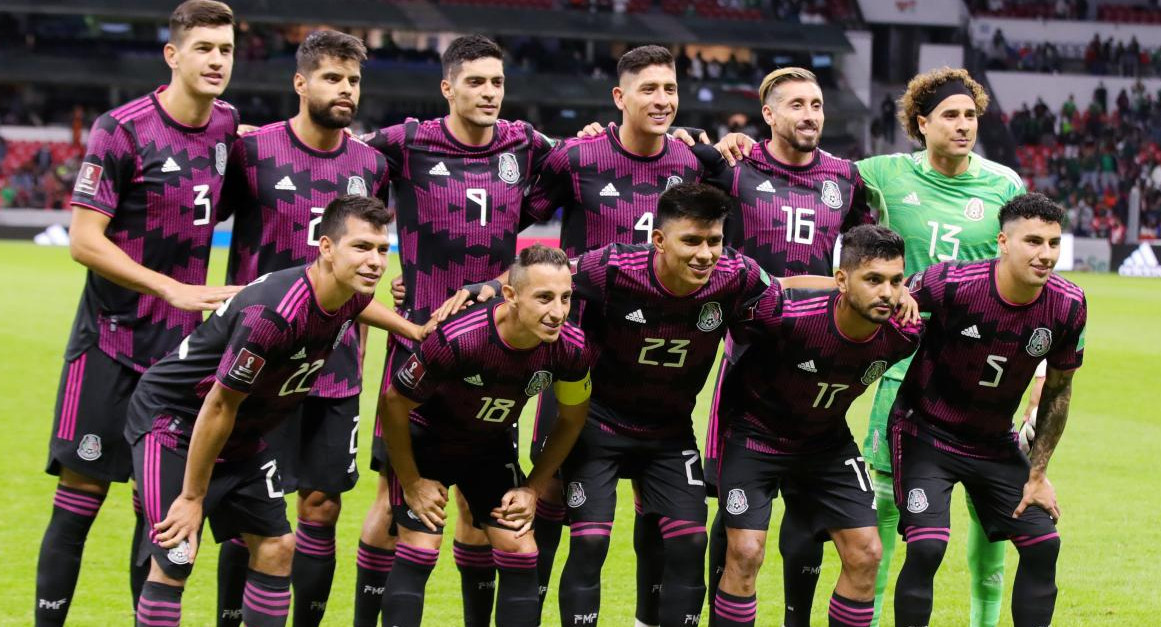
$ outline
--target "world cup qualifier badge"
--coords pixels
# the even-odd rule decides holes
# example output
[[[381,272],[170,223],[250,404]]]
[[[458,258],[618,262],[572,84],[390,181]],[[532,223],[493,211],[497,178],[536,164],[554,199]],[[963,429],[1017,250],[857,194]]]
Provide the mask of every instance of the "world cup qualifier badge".
[[[1052,333],[1050,329],[1041,327],[1035,329],[1029,339],[1026,349],[1027,353],[1033,357],[1042,357],[1051,349],[1052,341]]]
[[[571,508],[577,508],[584,504],[586,500],[586,496],[584,491],[583,486],[580,482],[570,482],[567,487],[566,494],[566,503]]]
[[[709,332],[713,331],[719,327],[723,321],[723,314],[720,304],[716,302],[708,302],[701,308],[696,327],[703,332]]]
[[[729,491],[726,502],[726,509],[729,514],[734,515],[739,515],[748,510],[748,499],[743,489],[736,488]]]
[[[498,171],[499,178],[504,182],[510,184],[516,183],[520,177],[520,171],[518,161],[516,157],[513,153],[504,153],[499,156]]]

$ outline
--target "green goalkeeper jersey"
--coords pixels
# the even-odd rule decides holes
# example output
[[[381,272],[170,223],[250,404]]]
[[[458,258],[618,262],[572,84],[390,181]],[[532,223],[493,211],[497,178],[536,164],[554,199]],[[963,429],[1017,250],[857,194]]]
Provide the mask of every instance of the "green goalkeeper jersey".
[[[897,232],[905,241],[905,271],[909,275],[922,271],[934,263],[952,260],[979,260],[997,256],[998,215],[1000,207],[1012,198],[1025,192],[1023,181],[1012,169],[972,153],[966,171],[952,178],[936,171],[929,162],[927,150],[910,154],[900,153],[870,157],[855,163],[866,185],[868,202],[879,212],[879,222]],[[905,375],[910,359],[906,359],[892,367],[884,376],[899,380]]]

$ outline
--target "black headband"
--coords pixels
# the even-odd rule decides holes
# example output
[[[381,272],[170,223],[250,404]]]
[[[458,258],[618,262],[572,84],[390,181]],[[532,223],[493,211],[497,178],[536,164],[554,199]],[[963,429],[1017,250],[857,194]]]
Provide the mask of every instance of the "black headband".
[[[961,79],[954,79],[940,85],[923,104],[920,108],[919,115],[928,116],[941,103],[949,97],[956,95],[966,95],[974,100],[974,94]]]

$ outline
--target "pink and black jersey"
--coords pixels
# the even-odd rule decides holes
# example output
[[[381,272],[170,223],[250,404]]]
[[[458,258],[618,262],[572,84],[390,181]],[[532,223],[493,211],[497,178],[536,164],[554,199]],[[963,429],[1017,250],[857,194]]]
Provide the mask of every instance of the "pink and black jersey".
[[[613,244],[580,256],[575,262],[574,297],[585,300],[583,327],[598,356],[593,369],[593,401],[615,417],[596,418],[607,431],[637,437],[669,437],[689,434],[696,397],[704,385],[728,326],[752,318],[755,304],[769,287],[770,278],[754,261],[728,248],[723,252],[707,284],[687,296],[675,296],[662,285],[654,270],[655,250],[652,245]]]
[[[464,285],[489,280],[503,273],[516,257],[516,236],[527,219],[522,210],[532,171],[550,150],[550,141],[524,122],[497,121],[491,143],[481,146],[465,145],[453,137],[443,118],[423,122],[412,120],[380,130],[365,137],[366,142],[385,156],[394,188],[398,235],[404,283],[408,293],[399,313],[418,324],[425,324],[433,310]],[[410,348],[410,340],[396,338]]]
[[[230,146],[235,141],[238,122],[237,110],[225,102],[214,100],[209,121],[202,127],[188,127],[170,117],[157,99],[165,87],[99,116],[91,129],[87,151],[78,173],[71,202],[74,206],[103,213],[111,218],[105,234],[136,263],[186,284],[205,284],[213,228],[218,219],[218,207]],[[159,297],[129,290],[89,270],[65,358],[73,360],[96,342],[100,350],[126,367],[142,372],[172,349],[202,321],[202,312],[178,310]]]
[[[295,134],[289,121],[281,121],[263,127],[238,139],[231,150],[222,203],[223,211],[233,214],[235,222],[230,248],[226,283],[240,285],[249,283],[265,273],[311,264],[318,255],[319,227],[324,209],[335,198],[348,194],[385,197],[387,192],[387,170],[384,156],[361,141],[343,134],[340,146],[331,151],[320,151],[306,145]],[[353,324],[341,345],[323,369],[312,395],[328,398],[343,398],[359,394],[361,388],[361,365],[359,327]]]
[[[507,443],[511,441],[511,425],[518,419],[525,404],[556,381],[581,381],[589,371],[589,359],[584,332],[566,321],[557,341],[522,350],[508,346],[500,336],[496,326],[495,313],[503,299],[494,299],[447,320],[419,345],[418,349],[394,374],[391,386],[404,396],[423,405],[412,412],[412,421],[426,428],[440,440],[442,447],[469,453],[483,441],[493,439]]]
[[[719,410],[726,415],[731,432],[745,434],[748,448],[771,454],[800,454],[821,451],[853,440],[845,418],[848,407],[894,363],[911,354],[919,343],[923,324],[904,326],[891,319],[868,338],[857,341],[846,336],[837,326],[834,310],[842,297],[837,290],[782,290],[775,284],[760,301],[755,313],[755,321],[761,328],[751,336],[751,344],[726,375]]]
[[[833,274],[835,245],[842,233],[861,224],[874,223],[874,218],[866,199],[865,186],[853,162],[838,158],[820,149],[814,151],[814,159],[808,165],[794,166],[781,163],[771,156],[767,148],[768,141],[753,146],[749,154],[734,167],[729,167],[716,149],[706,145],[694,146],[694,151],[706,166],[706,182],[720,188],[736,200],[727,223],[726,235],[729,245],[753,258],[766,270],[776,276],[818,275],[827,276]]]
[[[912,294],[923,310],[931,313],[924,338],[902,384],[891,420],[903,420],[903,427],[931,441],[944,450],[975,457],[996,458],[1009,455],[1013,448],[1012,418],[1041,360],[1056,370],[1072,370],[1082,366],[1087,306],[1083,290],[1060,276],[1053,274],[1035,301],[1022,305],[1006,302],[996,289],[996,260],[974,262],[948,262],[936,264],[907,280]]]
[[[650,242],[658,196],[670,187],[683,182],[694,183],[702,179],[702,166],[688,146],[682,141],[667,137],[660,152],[651,156],[637,155],[627,150],[620,142],[616,125],[610,125],[604,133],[596,137],[570,139],[560,144],[549,154],[529,195],[529,205],[537,222],[549,219],[558,207],[563,207],[561,246],[570,257],[614,243],[641,244]]]
[[[205,397],[215,383],[248,395],[238,409],[234,428],[219,457],[224,460],[244,459],[266,448],[262,436],[293,414],[313,387],[324,364],[373,297],[357,294],[335,312],[327,312],[320,306],[305,267],[298,267],[271,273],[250,284],[208,318],[171,353],[144,373],[132,399],[125,435],[132,443],[149,431],[171,433],[170,448],[186,448]],[[155,428],[157,419],[168,422],[160,429]]]

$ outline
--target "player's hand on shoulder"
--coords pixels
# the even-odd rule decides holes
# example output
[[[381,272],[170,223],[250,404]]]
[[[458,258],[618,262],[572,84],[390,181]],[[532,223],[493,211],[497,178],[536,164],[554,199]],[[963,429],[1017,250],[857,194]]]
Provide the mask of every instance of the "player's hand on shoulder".
[[[604,132],[606,127],[598,122],[591,122],[577,132],[576,137],[579,138],[587,138],[599,136]]]
[[[502,497],[500,505],[492,510],[491,514],[500,526],[515,531],[517,538],[521,537],[531,530],[536,510],[537,495],[535,490],[525,486],[511,489]]]
[[[256,131],[259,127],[255,125],[247,124],[238,124],[237,131],[237,135],[242,136]]]
[[[245,286],[216,286],[190,285],[174,281],[173,283],[160,289],[159,294],[167,303],[179,309],[187,311],[202,311],[215,310],[224,302],[239,292]]]
[[[446,524],[446,513],[445,508],[448,501],[448,493],[447,488],[437,481],[420,478],[412,483],[404,486],[404,498],[407,505],[423,525],[435,533]]]
[[[749,153],[756,141],[747,135],[735,132],[727,134],[714,146],[727,162],[731,166],[735,166],[740,159],[745,155]]]
[[[673,138],[683,142],[687,145],[692,147],[699,143],[711,145],[708,134],[702,129],[696,139],[690,134],[689,129],[682,127],[674,127],[672,134]]]
[[[895,317],[896,321],[904,326],[916,324],[921,320],[919,305],[912,296],[906,286],[904,286]]]
[[[406,297],[407,291],[401,275],[397,275],[390,280],[390,292],[393,299],[396,304],[402,303]]]
[[[203,520],[203,503],[201,498],[188,497],[179,495],[170,506],[165,518],[154,525],[157,543],[163,548],[169,549],[179,546],[183,541],[188,542],[190,564],[194,561],[197,552],[199,531]]]
[[[1013,518],[1018,518],[1031,506],[1038,506],[1048,513],[1054,523],[1058,522],[1061,516],[1061,511],[1057,502],[1054,487],[1044,473],[1033,470],[1030,474],[1028,481],[1024,485],[1022,499],[1013,513]]]

